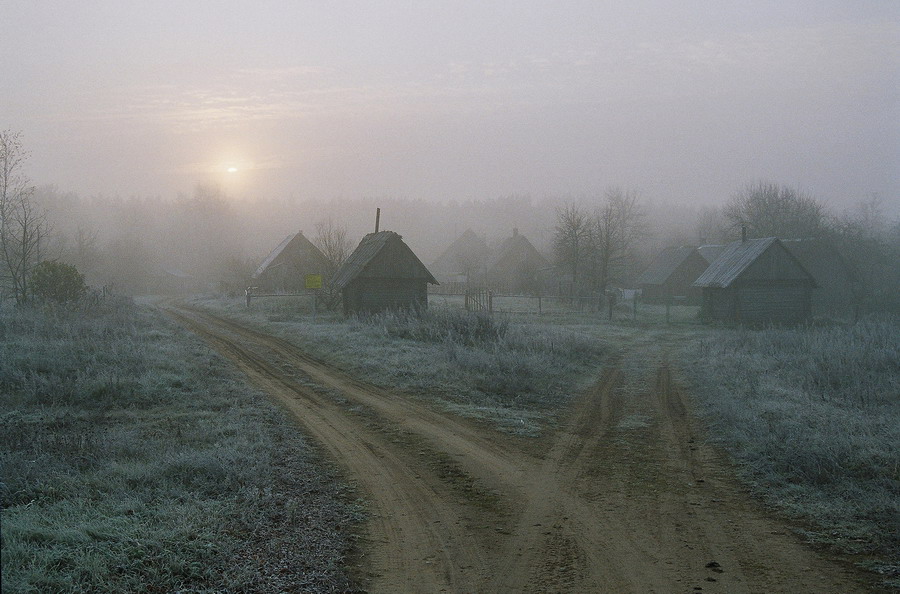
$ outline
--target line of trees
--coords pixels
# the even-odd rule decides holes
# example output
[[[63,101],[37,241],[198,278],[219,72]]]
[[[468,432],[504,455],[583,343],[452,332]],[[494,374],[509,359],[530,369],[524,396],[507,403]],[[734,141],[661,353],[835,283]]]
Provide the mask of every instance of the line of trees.
[[[621,274],[626,268],[633,250],[646,233],[645,214],[635,191],[618,188],[609,188],[593,210],[586,206],[569,204],[557,208],[557,220],[553,236],[553,249],[557,264],[567,271],[570,296],[604,294],[611,281],[619,280]]]

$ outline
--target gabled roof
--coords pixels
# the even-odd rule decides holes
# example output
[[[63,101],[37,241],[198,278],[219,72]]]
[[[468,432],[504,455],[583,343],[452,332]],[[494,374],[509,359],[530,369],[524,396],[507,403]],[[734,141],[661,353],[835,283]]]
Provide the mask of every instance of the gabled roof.
[[[470,229],[467,229],[464,233],[451,244],[432,264],[432,269],[437,272],[454,273],[460,272],[457,268],[459,267],[461,258],[467,258],[474,255],[483,254],[487,254],[489,250],[485,241]]]
[[[697,248],[691,246],[669,247],[659,253],[650,265],[640,276],[637,280],[637,284],[656,285],[664,285],[672,274],[694,253]]]
[[[514,234],[510,237],[503,241],[498,251],[498,256],[492,267],[492,272],[504,270],[520,265],[525,262],[533,264],[537,270],[549,267],[550,263],[544,258],[524,235],[518,233],[518,230],[514,230]]]
[[[332,283],[337,289],[342,289],[356,278],[364,274],[367,268],[376,260],[378,255],[387,247],[392,244],[400,248],[408,262],[415,269],[414,273],[431,284],[439,284],[433,276],[412,251],[402,240],[400,235],[391,231],[381,231],[374,233],[370,233],[365,236],[355,250],[347,259],[336,273]]]
[[[309,257],[322,262],[326,262],[327,260],[320,250],[305,237],[301,231],[295,234],[289,235],[266,257],[251,277],[255,279],[264,273],[270,266],[277,265],[275,263],[282,254],[288,254],[292,253],[301,254],[305,254]]]
[[[728,246],[719,244],[714,245],[710,244],[708,245],[703,245],[698,247],[697,250],[704,259],[710,264],[715,261],[724,250]]]
[[[692,285],[698,287],[727,288],[739,278],[767,251],[774,246],[783,251],[787,258],[795,264],[797,272],[804,275],[814,287],[815,283],[813,278],[794,255],[790,253],[776,237],[754,239],[743,241],[736,241],[728,245],[720,255]]]

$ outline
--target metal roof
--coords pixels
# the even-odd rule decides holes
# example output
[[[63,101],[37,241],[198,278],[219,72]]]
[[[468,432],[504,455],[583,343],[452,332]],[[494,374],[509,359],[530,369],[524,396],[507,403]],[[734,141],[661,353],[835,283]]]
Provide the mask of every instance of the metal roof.
[[[726,246],[724,250],[719,256],[692,285],[698,287],[706,287],[725,288],[729,286],[761,255],[772,245],[779,240],[774,237],[737,241]]]
[[[656,256],[651,264],[640,276],[637,280],[637,284],[658,285],[662,285],[666,283],[671,275],[686,261],[697,248],[690,246],[682,246],[666,248]]]
[[[724,250],[728,246],[720,244],[701,245],[697,249],[701,256],[710,264],[715,261]]]
[[[342,289],[362,273],[365,269],[385,246],[392,241],[399,241],[422,270],[422,277],[432,284],[439,284],[433,276],[412,251],[402,240],[400,235],[392,231],[382,231],[374,233],[369,233],[363,238],[358,246],[336,273],[332,283],[337,289]]]
[[[253,272],[252,278],[258,278],[283,251],[295,236],[294,233],[286,237],[263,261],[254,273]]]

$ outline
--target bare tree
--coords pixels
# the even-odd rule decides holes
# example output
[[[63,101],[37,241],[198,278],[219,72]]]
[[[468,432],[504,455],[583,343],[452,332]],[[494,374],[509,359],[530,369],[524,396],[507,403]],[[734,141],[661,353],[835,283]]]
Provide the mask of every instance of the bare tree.
[[[338,295],[330,282],[339,268],[350,255],[351,245],[348,235],[347,226],[336,223],[331,217],[315,224],[316,234],[313,242],[322,252],[328,262],[328,267],[325,276],[325,293],[327,306],[332,308],[336,307],[338,302]]]
[[[645,233],[645,214],[639,203],[637,192],[630,190],[626,191],[616,187],[608,189],[605,193],[603,201],[590,221],[589,232],[590,248],[588,252],[588,262],[592,288],[596,293],[603,294],[609,283],[613,279],[625,269],[630,254],[636,243]]]
[[[5,130],[0,133],[0,256],[2,260],[2,284],[12,292],[17,304],[25,304],[31,295],[29,286],[32,270],[40,261],[41,242],[46,240],[49,230],[45,213],[38,211],[33,201],[34,188],[21,170],[28,155],[22,145],[19,132]]]
[[[581,267],[587,257],[590,246],[591,225],[589,214],[582,208],[573,204],[557,208],[556,215],[557,222],[554,229],[553,242],[553,249],[557,263],[566,268],[571,273],[571,291],[573,295],[578,292],[580,277]]]
[[[820,236],[824,230],[826,213],[823,205],[810,196],[788,187],[766,182],[760,182],[749,185],[735,194],[724,208],[723,213],[733,233],[745,226],[750,234],[755,237],[810,238]]]

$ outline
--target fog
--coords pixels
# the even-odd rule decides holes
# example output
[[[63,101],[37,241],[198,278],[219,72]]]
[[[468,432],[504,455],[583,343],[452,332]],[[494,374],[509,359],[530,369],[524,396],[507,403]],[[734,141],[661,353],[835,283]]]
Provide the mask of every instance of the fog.
[[[18,131],[30,155],[24,167],[54,219],[58,254],[71,254],[73,244],[106,250],[106,266],[134,270],[126,256],[141,253],[146,265],[210,276],[227,261],[258,262],[286,235],[302,229],[309,236],[328,217],[346,227],[354,244],[373,227],[375,207],[383,208],[382,228],[400,232],[426,264],[469,227],[494,246],[517,229],[549,257],[557,208],[570,203],[594,209],[608,188],[616,187],[637,193],[647,222],[635,263],[665,245],[726,238],[716,222],[724,205],[746,185],[762,180],[793,188],[823,204],[830,217],[850,217],[875,197],[885,224],[900,216],[900,100],[900,8],[895,1],[758,3],[750,5],[646,0],[621,6],[594,2],[404,3],[331,3],[321,6],[278,1],[205,3],[12,2],[5,5],[0,67],[0,128]]]
[[[0,62],[2,127],[21,130],[32,155],[28,166],[31,179],[86,196],[159,196],[169,200],[201,183],[220,185],[232,198],[244,200],[356,200],[373,196],[433,202],[490,200],[509,195],[558,196],[596,193],[613,184],[636,189],[653,202],[719,204],[748,180],[769,179],[801,189],[840,209],[872,194],[897,202],[900,104],[897,99],[900,7],[893,1],[760,3],[727,5],[697,1],[677,4],[647,0],[625,5],[591,2],[414,3],[331,3],[321,6],[289,2],[131,3],[12,2],[5,5],[0,51],[9,58]]]

